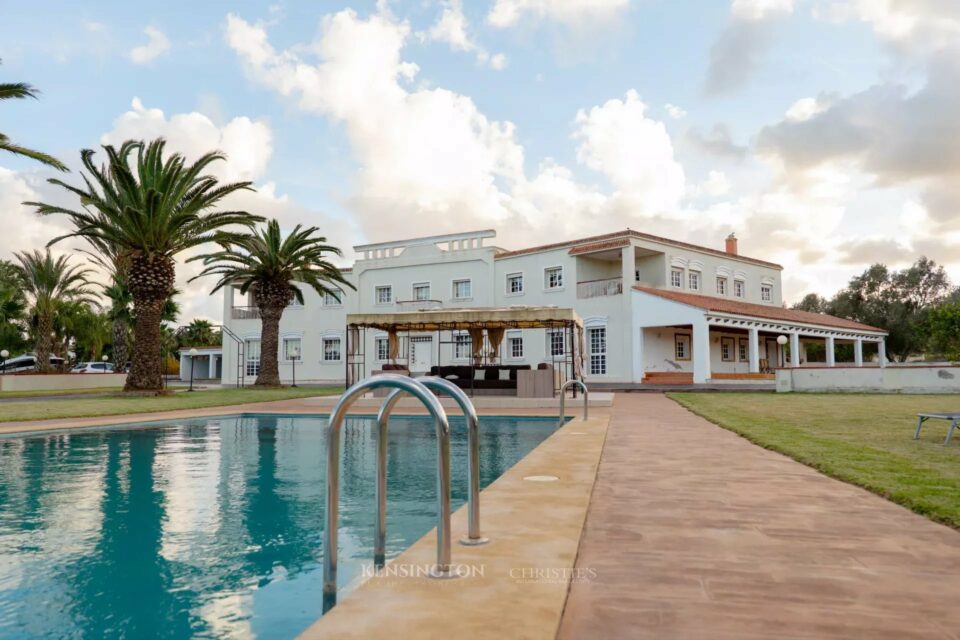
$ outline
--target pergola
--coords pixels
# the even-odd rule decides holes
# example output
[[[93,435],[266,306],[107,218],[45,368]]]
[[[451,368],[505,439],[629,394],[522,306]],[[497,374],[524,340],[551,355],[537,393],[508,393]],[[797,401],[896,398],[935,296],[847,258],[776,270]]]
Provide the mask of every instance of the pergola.
[[[562,356],[548,349],[548,361],[556,369],[564,366],[567,379],[582,379],[583,323],[573,309],[553,307],[482,307],[451,309],[426,309],[385,313],[348,314],[346,328],[346,381],[348,386],[368,375],[366,364],[366,329],[374,329],[388,333],[389,359],[394,366],[401,360],[410,361],[410,337],[414,334],[435,333],[437,338],[436,365],[442,364],[442,345],[455,343],[454,337],[443,341],[442,332],[464,332],[471,337],[471,351],[470,366],[474,368],[498,363],[500,348],[506,331],[513,329],[548,329],[564,331],[564,347]]]

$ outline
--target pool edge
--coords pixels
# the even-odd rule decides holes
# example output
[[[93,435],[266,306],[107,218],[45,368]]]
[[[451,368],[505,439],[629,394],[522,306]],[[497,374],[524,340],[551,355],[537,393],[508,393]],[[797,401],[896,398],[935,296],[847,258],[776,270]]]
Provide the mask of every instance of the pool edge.
[[[576,418],[557,430],[481,493],[482,532],[491,538],[490,544],[474,547],[454,545],[452,563],[476,574],[451,580],[438,580],[416,577],[376,576],[366,579],[331,611],[301,634],[302,639],[329,638],[411,637],[420,640],[448,638],[451,633],[470,638],[554,638],[560,623],[608,427],[608,414],[584,420]],[[386,566],[396,568],[429,566],[435,560],[435,529],[420,539]],[[454,541],[466,532],[466,508],[460,508],[452,518]],[[529,482],[525,476],[559,476],[556,482]]]

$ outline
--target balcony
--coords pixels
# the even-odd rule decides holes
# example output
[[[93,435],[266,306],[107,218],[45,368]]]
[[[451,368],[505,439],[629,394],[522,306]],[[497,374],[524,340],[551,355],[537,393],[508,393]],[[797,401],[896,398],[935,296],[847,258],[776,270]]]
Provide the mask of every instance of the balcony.
[[[251,307],[232,307],[231,312],[231,318],[235,320],[258,319],[260,318],[260,313],[258,307]]]
[[[611,278],[577,282],[577,298],[582,299],[616,295],[620,295],[623,291],[622,282],[622,277]]]
[[[397,311],[415,311],[442,308],[443,302],[440,300],[426,299],[428,300],[400,300],[396,301]]]

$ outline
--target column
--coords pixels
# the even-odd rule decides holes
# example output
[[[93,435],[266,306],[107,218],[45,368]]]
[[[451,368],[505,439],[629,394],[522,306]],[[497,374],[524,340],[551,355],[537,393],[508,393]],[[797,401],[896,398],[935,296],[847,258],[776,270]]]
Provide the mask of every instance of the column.
[[[863,367],[863,342],[862,338],[857,337],[855,341],[854,345],[855,367]]]
[[[885,339],[881,338],[878,344],[878,355],[879,365],[881,368],[886,367],[887,363],[886,351],[885,346]]]
[[[789,334],[790,344],[790,361],[789,366],[795,368],[800,366],[800,346],[799,335],[796,331]]]
[[[188,364],[191,360],[190,356],[186,354],[186,350],[181,350],[180,357],[180,368],[179,379],[182,381],[189,379],[189,369]]]
[[[748,357],[749,363],[749,373],[759,373],[759,330],[754,327],[749,329]]]
[[[831,335],[826,337],[825,341],[826,361],[826,366],[831,367],[835,367],[835,337]]]
[[[638,367],[634,356],[643,348],[638,344],[633,344],[638,340],[642,341],[642,333],[638,334],[637,327],[633,324],[634,315],[632,311],[633,300],[632,289],[634,284],[635,258],[635,248],[631,243],[621,249],[621,282],[622,292],[620,297],[622,313],[619,320],[612,317],[608,327],[608,340],[611,336],[611,329],[615,329],[622,338],[622,348],[615,352],[611,349],[608,355],[608,369],[611,373],[616,372],[624,376],[622,379],[637,381],[641,380],[643,375],[642,365]],[[621,323],[620,327],[615,326],[617,322]]]
[[[208,379],[214,379],[216,376],[216,358],[217,356],[212,353],[208,356]]]
[[[692,339],[692,346],[691,344],[693,363],[694,368],[693,375],[693,379],[694,383],[706,383],[711,375],[710,344],[709,326],[705,319],[693,324]]]

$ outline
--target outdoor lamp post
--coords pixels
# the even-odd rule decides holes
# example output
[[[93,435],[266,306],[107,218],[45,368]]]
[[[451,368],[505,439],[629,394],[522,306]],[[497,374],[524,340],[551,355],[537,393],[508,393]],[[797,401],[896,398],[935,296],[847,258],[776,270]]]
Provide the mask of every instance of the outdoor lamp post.
[[[193,392],[194,369],[195,359],[198,354],[197,348],[191,348],[189,352],[190,357],[191,361],[190,374],[190,386],[188,391]]]
[[[3,349],[0,353],[0,359],[3,359],[0,362],[0,366],[2,366],[2,373],[5,373],[5,362],[9,355],[9,350]]]
[[[292,373],[292,383],[291,388],[297,388],[295,373],[296,362],[299,358],[300,353],[298,348],[294,348],[291,353]]]
[[[101,359],[104,364],[103,371],[104,374],[107,373],[107,368],[106,364],[108,360],[109,359],[107,355],[103,355]]]
[[[784,360],[783,347],[788,343],[788,339],[786,335],[779,335],[776,339],[777,344],[781,347],[781,366],[783,366]]]

